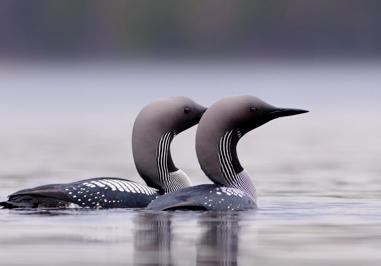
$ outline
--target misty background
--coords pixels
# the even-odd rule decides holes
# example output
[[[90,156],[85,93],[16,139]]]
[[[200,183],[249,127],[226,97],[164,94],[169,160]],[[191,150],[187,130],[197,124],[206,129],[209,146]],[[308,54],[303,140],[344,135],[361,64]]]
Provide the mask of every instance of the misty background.
[[[5,0],[0,2],[0,30],[1,36],[0,51],[1,57],[89,57],[112,57],[116,59],[131,57],[183,57],[204,56],[211,57],[222,56],[239,57],[256,56],[260,57],[297,56],[313,57],[342,56],[379,56],[381,52],[381,18],[379,14],[381,3],[376,0],[357,1],[353,0],[343,1],[337,0],[305,1],[301,0],[271,1],[258,0],[250,1],[223,1],[211,0],[194,2],[190,1],[99,1],[62,1],[58,0],[16,1]]]

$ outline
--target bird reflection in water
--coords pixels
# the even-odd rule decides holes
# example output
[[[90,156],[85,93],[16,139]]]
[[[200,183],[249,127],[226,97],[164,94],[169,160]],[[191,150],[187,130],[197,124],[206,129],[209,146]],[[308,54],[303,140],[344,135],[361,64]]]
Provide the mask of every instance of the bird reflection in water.
[[[134,265],[175,265],[179,263],[183,265],[237,265],[239,234],[239,214],[235,213],[218,213],[206,212],[193,216],[201,230],[196,232],[196,236],[190,243],[189,240],[183,243],[184,236],[176,236],[172,229],[172,219],[177,217],[182,213],[172,212],[165,212],[155,213],[139,212],[134,222],[135,226],[134,237]],[[188,254],[190,250],[196,250],[196,257],[194,258],[193,254]],[[173,241],[176,241],[176,247],[173,247]],[[191,231],[189,235],[194,235]]]
[[[134,230],[134,265],[172,265],[171,246],[172,235],[171,228],[171,214],[166,212],[158,213],[153,213],[139,212],[134,222],[135,225]]]
[[[200,216],[199,224],[204,230],[197,244],[197,265],[237,265],[239,226],[239,216],[235,213],[206,213]]]

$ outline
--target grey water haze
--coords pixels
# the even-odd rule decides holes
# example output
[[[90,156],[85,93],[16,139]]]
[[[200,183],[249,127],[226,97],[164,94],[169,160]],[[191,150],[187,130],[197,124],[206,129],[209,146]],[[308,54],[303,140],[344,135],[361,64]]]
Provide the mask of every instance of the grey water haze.
[[[227,95],[252,94],[276,106],[309,109],[310,113],[272,121],[248,134],[238,145],[238,153],[242,164],[251,175],[257,187],[260,208],[256,211],[236,213],[209,213],[193,212],[155,213],[131,210],[68,210],[18,211],[0,210],[0,265],[105,265],[254,265],[379,265],[381,261],[381,165],[381,121],[379,117],[381,93],[381,63],[376,61],[238,61],[218,61],[165,61],[120,63],[24,62],[0,64],[0,148],[0,201],[15,190],[48,183],[67,182],[98,176],[119,176],[142,182],[134,167],[131,151],[131,134],[134,118],[144,104],[161,97],[173,95],[185,95],[206,106]],[[210,183],[199,168],[194,148],[195,127],[175,138],[172,149],[175,164],[187,172],[195,184]]]

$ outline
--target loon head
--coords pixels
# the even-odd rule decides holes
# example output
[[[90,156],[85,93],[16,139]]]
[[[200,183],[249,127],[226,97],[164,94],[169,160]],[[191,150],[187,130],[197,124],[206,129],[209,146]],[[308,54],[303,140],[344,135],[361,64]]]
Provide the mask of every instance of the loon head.
[[[239,129],[243,135],[254,129],[276,118],[304,113],[309,111],[299,109],[283,108],[279,108],[269,104],[256,97],[247,95],[248,96],[236,96],[223,98],[211,106],[205,114],[200,125],[199,132],[202,132],[204,128],[204,124],[213,121],[213,125],[221,131],[225,131]]]
[[[191,185],[190,181],[186,174],[174,165],[170,151],[170,145],[174,136],[197,124],[205,111],[205,107],[186,97],[179,96],[177,97],[171,97],[158,100],[146,106],[141,110],[136,119],[134,124],[132,138],[132,148],[135,165],[139,173],[148,185],[158,189],[163,193],[177,190]]]
[[[286,108],[279,108],[271,105],[253,96],[235,96],[221,99],[210,107],[208,109],[203,116],[199,124],[196,135],[196,148],[197,156],[201,167],[205,174],[214,182],[226,186],[240,187],[243,184],[250,187],[251,180],[240,180],[248,177],[244,170],[239,162],[236,151],[236,145],[241,137],[252,130],[276,118],[300,114],[307,112],[306,110]]]

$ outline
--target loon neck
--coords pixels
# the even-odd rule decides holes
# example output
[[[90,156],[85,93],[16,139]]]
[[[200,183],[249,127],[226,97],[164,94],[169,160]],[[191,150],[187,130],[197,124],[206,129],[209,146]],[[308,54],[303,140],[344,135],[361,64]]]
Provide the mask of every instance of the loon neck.
[[[230,130],[226,132],[221,136],[219,140],[218,151],[219,164],[223,174],[224,174],[225,179],[229,180],[229,174],[233,176],[233,173],[238,173],[244,170],[239,161],[237,153],[237,146],[238,142],[242,136],[241,130],[237,128],[237,129]]]
[[[239,161],[237,154],[237,145],[239,140],[243,135],[239,128],[227,131],[220,139],[219,142],[218,155],[221,172],[226,182],[226,186],[240,189],[246,192],[250,195],[255,198],[256,196],[256,190],[254,185],[251,179],[246,170],[244,170]]]
[[[181,170],[177,168],[173,162],[171,154],[170,147],[172,141],[176,134],[175,132],[167,132],[160,138],[157,146],[156,157],[156,162],[158,175],[158,179],[160,186],[161,192],[166,193],[175,191],[186,187],[191,186],[190,180],[186,174]]]
[[[206,174],[214,183],[225,186],[237,188],[247,193],[254,198],[256,197],[255,192],[255,187],[249,175],[240,164],[237,154],[237,146],[238,142],[243,135],[243,134],[239,128],[223,131],[223,134],[216,134],[212,131],[208,131],[200,132],[198,143],[196,146],[197,153],[201,167]]]
[[[165,193],[174,191],[191,185],[190,181],[186,174],[175,166],[171,156],[170,147],[172,141],[176,134],[172,131],[157,134],[156,136],[149,135],[149,132],[141,131],[138,128],[133,131],[132,142],[133,153],[135,165],[139,174],[144,180],[148,186],[158,189],[160,193]]]

